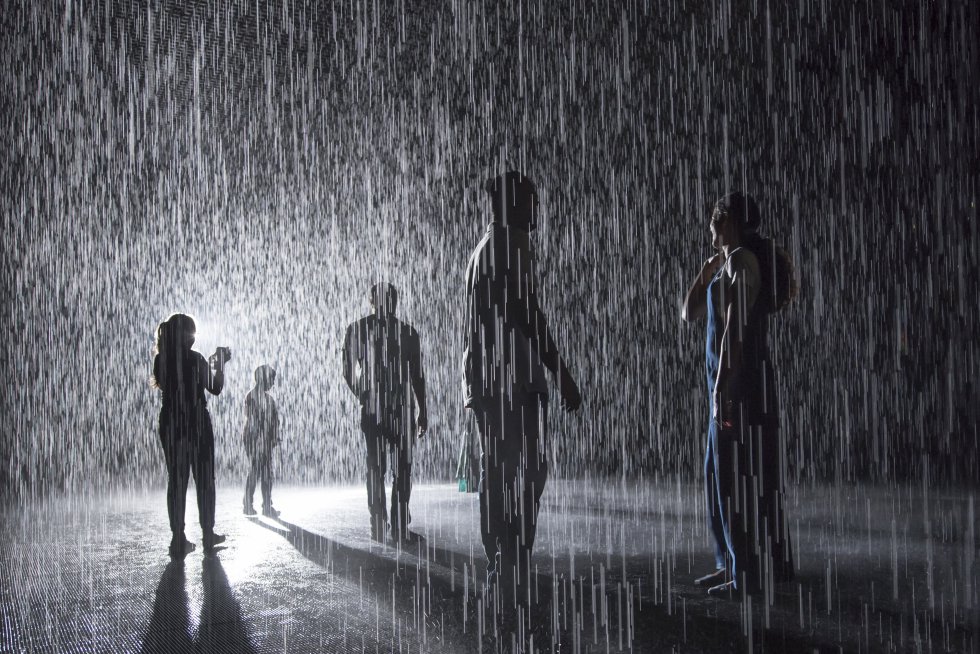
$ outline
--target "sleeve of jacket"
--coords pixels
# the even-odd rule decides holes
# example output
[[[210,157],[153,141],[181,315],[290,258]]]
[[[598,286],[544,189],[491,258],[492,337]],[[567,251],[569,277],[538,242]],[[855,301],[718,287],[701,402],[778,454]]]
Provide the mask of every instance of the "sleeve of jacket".
[[[534,260],[530,249],[526,244],[518,243],[511,248],[511,262],[508,268],[508,276],[507,293],[518,300],[507,303],[509,314],[508,318],[513,321],[513,325],[523,333],[533,348],[537,350],[543,364],[553,373],[557,374],[560,362],[557,348],[539,301]]]

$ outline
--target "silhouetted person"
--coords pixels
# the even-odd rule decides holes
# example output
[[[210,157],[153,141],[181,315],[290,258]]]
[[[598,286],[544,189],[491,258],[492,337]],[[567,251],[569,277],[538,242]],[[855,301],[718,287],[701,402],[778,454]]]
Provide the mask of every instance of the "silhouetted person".
[[[262,365],[254,370],[255,387],[245,397],[245,407],[246,421],[243,433],[244,446],[250,461],[250,468],[246,482],[243,506],[245,515],[256,515],[253,503],[256,481],[260,483],[262,498],[262,515],[274,518],[280,514],[272,506],[271,498],[272,478],[272,458],[273,448],[279,444],[279,417],[275,399],[267,392],[275,385],[276,371],[268,365]]]
[[[528,235],[536,226],[537,196],[532,180],[515,171],[488,181],[485,187],[491,197],[493,219],[469,260],[466,273],[467,313],[466,349],[463,362],[465,406],[475,410],[482,448],[480,494],[481,534],[488,562],[488,585],[502,600],[529,603],[529,569],[541,496],[548,472],[545,446],[548,394],[545,368],[556,377],[564,408],[574,412],[582,402],[579,391],[557,348],[539,304],[534,268],[535,259]]]
[[[215,395],[220,393],[224,385],[223,366],[230,357],[230,351],[220,347],[207,362],[201,354],[191,349],[195,339],[196,327],[192,319],[185,314],[175,314],[159,325],[157,332],[157,351],[153,367],[153,381],[162,392],[162,407],[159,418],[160,436],[168,473],[167,505],[172,537],[169,549],[171,557],[182,557],[196,547],[185,538],[184,525],[187,486],[190,474],[194,475],[198,506],[205,550],[212,551],[215,545],[224,541],[226,537],[214,533],[215,506],[214,453],[214,435],[205,397],[205,390]]]
[[[423,437],[427,429],[426,393],[419,335],[412,326],[395,318],[397,292],[391,284],[381,283],[371,287],[372,314],[352,323],[347,329],[343,353],[345,381],[361,404],[361,426],[367,444],[367,486],[372,538],[377,541],[383,541],[388,523],[384,483],[389,447],[393,456],[390,538],[397,543],[410,537],[408,530],[412,463],[414,439]]]
[[[782,499],[784,483],[780,459],[776,381],[768,350],[768,314],[782,307],[795,293],[787,255],[756,233],[761,218],[754,199],[740,193],[730,193],[717,202],[710,221],[712,245],[718,252],[703,265],[687,292],[681,315],[688,321],[706,318],[706,371],[711,410],[704,470],[707,515],[715,553],[715,570],[697,580],[697,584],[709,584],[711,595],[740,588],[755,593],[765,588],[769,579],[776,582],[793,578],[793,565]],[[726,564],[726,551],[730,558],[730,569]],[[785,263],[781,271],[775,263]]]

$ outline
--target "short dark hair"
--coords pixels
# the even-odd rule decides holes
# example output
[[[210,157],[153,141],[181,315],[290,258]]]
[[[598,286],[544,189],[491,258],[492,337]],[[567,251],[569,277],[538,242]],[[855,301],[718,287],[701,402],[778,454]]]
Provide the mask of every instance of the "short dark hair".
[[[263,364],[254,369],[254,378],[256,385],[260,385],[267,389],[273,384],[276,376],[276,370],[267,364]]]
[[[747,233],[755,232],[761,224],[761,214],[754,198],[750,195],[740,192],[729,192],[716,202],[715,210],[733,218],[740,232]]]
[[[370,296],[371,303],[376,307],[383,303],[388,305],[390,310],[393,312],[397,304],[397,291],[392,284],[385,282],[380,282],[375,284],[371,287]]]
[[[536,188],[532,180],[520,171],[511,170],[504,174],[488,179],[483,188],[490,194],[493,212],[495,217],[499,218],[503,216],[505,207],[509,209],[523,204],[528,198],[535,197],[537,193]]]

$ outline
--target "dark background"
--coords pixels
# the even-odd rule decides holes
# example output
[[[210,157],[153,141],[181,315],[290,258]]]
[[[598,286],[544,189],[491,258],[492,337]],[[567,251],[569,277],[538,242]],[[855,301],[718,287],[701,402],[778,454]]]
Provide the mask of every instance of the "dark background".
[[[217,427],[219,477],[235,483],[243,472],[242,401],[260,362],[277,366],[284,437],[282,479],[299,483],[360,480],[363,452],[355,403],[342,382],[339,351],[345,325],[368,311],[367,288],[382,278],[401,290],[400,315],[421,331],[429,386],[431,434],[415,455],[418,478],[449,481],[468,421],[459,394],[463,270],[490,214],[481,182],[504,168],[521,167],[537,182],[544,207],[536,243],[546,311],[587,399],[579,416],[552,415],[554,473],[573,476],[698,474],[707,418],[702,326],[681,323],[678,302],[709,250],[709,207],[727,189],[746,189],[761,202],[765,231],[788,249],[799,268],[801,298],[772,322],[789,466],[795,479],[977,483],[977,251],[979,11],[975,3],[820,2],[434,3],[405,1],[322,3],[2,3],[2,150],[3,292],[0,483],[6,492],[119,484],[163,484],[163,465],[156,434],[157,395],[148,385],[155,325],[176,310],[195,315],[202,353],[225,344],[234,350],[226,392],[209,404]]]

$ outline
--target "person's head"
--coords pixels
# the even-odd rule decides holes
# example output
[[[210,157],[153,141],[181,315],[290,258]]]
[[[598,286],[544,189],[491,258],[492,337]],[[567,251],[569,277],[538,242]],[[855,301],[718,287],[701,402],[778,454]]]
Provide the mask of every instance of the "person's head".
[[[537,225],[537,210],[538,200],[536,188],[533,182],[521,172],[515,171],[510,171],[502,175],[487,180],[484,187],[490,195],[494,221],[508,227],[512,227],[529,232],[535,229]]]
[[[397,304],[397,292],[394,286],[385,282],[375,284],[371,288],[370,299],[372,307],[376,315],[380,317],[394,316]]]
[[[185,314],[177,314],[172,315],[158,326],[157,335],[157,352],[167,354],[175,354],[179,351],[189,350],[195,342],[196,326],[192,318]]]
[[[710,228],[712,239],[712,246],[717,249],[735,246],[744,241],[745,237],[756,232],[761,222],[761,215],[754,199],[749,195],[739,192],[733,192],[725,195],[717,201],[713,210],[710,223]]]
[[[254,372],[255,387],[261,390],[270,390],[275,384],[276,374],[276,370],[268,365],[264,364],[257,367]]]
[[[190,349],[195,339],[196,327],[192,318],[184,314],[173,314],[165,321],[160,323],[157,328],[155,352],[161,357],[161,368],[156,370],[150,382],[154,387],[161,388],[166,393],[176,379],[180,379],[174,373],[175,368]]]

